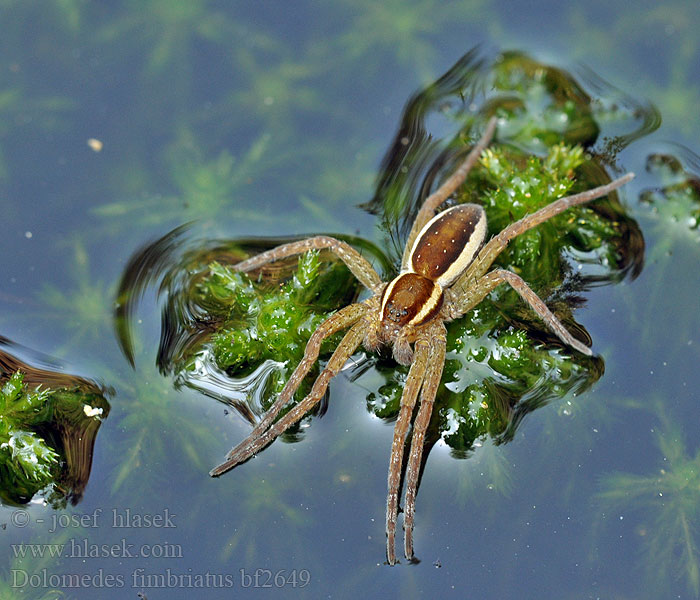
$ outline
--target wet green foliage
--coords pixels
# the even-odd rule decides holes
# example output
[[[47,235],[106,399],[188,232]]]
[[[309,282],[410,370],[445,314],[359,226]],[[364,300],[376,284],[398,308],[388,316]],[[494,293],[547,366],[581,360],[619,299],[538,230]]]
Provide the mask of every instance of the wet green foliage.
[[[22,373],[18,371],[12,375],[0,389],[0,479],[3,498],[26,502],[33,497],[35,493],[51,483],[59,465],[59,456],[44,440],[37,432],[38,428],[46,423],[51,418],[50,392],[39,388],[28,390]]]
[[[102,419],[109,413],[109,405],[96,389],[84,389],[77,383],[72,387],[32,385],[25,384],[25,374],[19,370],[6,379],[0,390],[0,496],[5,503],[22,504],[29,502],[35,494],[43,490],[54,508],[63,507],[70,501],[75,504],[81,497],[89,477],[94,439]],[[35,377],[41,371],[33,370],[31,376]]]
[[[479,172],[488,186],[481,200],[488,214],[489,233],[494,235],[511,223],[548,204],[554,198],[576,193],[585,189],[574,177],[575,171],[585,163],[583,148],[579,146],[571,147],[558,143],[550,148],[544,159],[524,155],[502,147],[487,150],[482,159],[483,170]],[[563,249],[568,248],[583,254],[596,251],[600,260],[614,265],[619,261],[613,241],[619,233],[619,226],[589,206],[573,207],[560,215],[517,237],[499,257],[500,264],[507,264],[528,281],[539,280],[557,284],[564,269]],[[474,190],[484,189],[482,185],[475,185]]]
[[[652,211],[656,225],[661,234],[660,245],[654,249],[656,257],[668,252],[674,241],[685,241],[700,242],[700,179],[688,171],[679,158],[669,154],[653,154],[647,158],[647,171],[655,176],[662,183],[658,188],[646,190],[640,195],[640,200],[645,203]],[[687,159],[697,161],[698,157],[691,155]]]
[[[656,322],[660,330],[672,323],[680,333],[675,338],[681,343],[667,345],[666,356],[687,357],[689,336],[694,335],[700,325],[700,316],[697,310],[676,311],[676,295],[669,296],[668,289],[674,289],[680,294],[680,288],[686,288],[692,299],[687,302],[690,307],[695,304],[696,287],[691,277],[680,281],[673,275],[678,272],[695,273],[700,255],[700,159],[695,153],[683,147],[673,147],[672,152],[659,152],[648,155],[645,169],[654,179],[654,183],[640,192],[640,218],[648,223],[647,230],[655,237],[648,254],[648,260],[657,267],[649,276],[653,279],[649,282],[644,304],[633,309],[635,318],[642,331],[644,346],[651,350],[658,344],[656,328],[640,327],[645,323]],[[668,319],[668,323],[660,324],[662,319]]]
[[[246,274],[236,272],[229,267],[216,262],[209,264],[209,275],[197,285],[196,302],[211,313],[222,318],[221,326],[211,339],[211,351],[218,367],[231,375],[246,375],[264,361],[274,361],[278,366],[266,392],[266,406],[279,393],[291,373],[303,356],[305,346],[312,333],[331,311],[353,296],[356,289],[345,266],[340,262],[322,261],[318,251],[310,251],[300,257],[296,271],[289,280],[280,285],[256,286]],[[332,336],[323,343],[322,351],[325,355],[339,340],[339,336]],[[297,394],[297,398],[304,397],[311,383],[307,378],[307,384]]]
[[[231,200],[253,175],[271,167],[270,161],[263,161],[270,142],[270,135],[262,134],[242,156],[233,156],[227,149],[212,157],[205,156],[203,150],[198,146],[191,132],[185,130],[167,151],[166,160],[173,187],[173,194],[155,195],[137,202],[121,201],[100,206],[93,212],[103,217],[116,220],[126,217],[136,218],[142,223],[161,223],[165,220],[215,219],[223,215],[235,215],[237,211],[231,209]],[[262,220],[246,210],[241,216],[252,221]]]
[[[554,347],[541,342],[552,338],[515,292],[506,286],[501,286],[474,310],[448,326],[448,353],[442,385],[436,402],[437,410],[431,426],[432,442],[441,437],[454,451],[456,456],[465,456],[478,438],[487,434],[501,441],[511,438],[523,416],[554,398],[584,390],[602,374],[602,360],[580,356],[554,341]],[[550,202],[552,198],[569,194],[582,186],[572,175],[585,163],[582,148],[556,144],[543,159],[525,155],[509,147],[495,145],[487,150],[462,193],[462,201],[480,201],[486,209],[490,234],[495,234],[512,222]],[[617,261],[614,240],[619,233],[615,223],[588,207],[580,207],[557,217],[516,238],[498,259],[498,263],[517,272],[545,296],[564,281],[570,270],[566,252],[596,253],[598,260]],[[382,368],[387,382],[368,397],[368,407],[379,417],[390,418],[397,416],[406,370],[389,366]],[[576,328],[571,318],[563,318],[570,330]]]
[[[588,61],[592,58],[605,59],[613,55],[618,65],[631,65],[642,57],[643,65],[634,69],[635,76],[639,78],[638,89],[645,90],[646,96],[659,106],[665,119],[673,122],[673,127],[687,131],[690,139],[697,136],[697,123],[688,117],[697,105],[700,94],[700,86],[697,79],[697,58],[700,51],[700,40],[693,33],[700,18],[700,7],[696,2],[679,2],[663,5],[652,3],[646,6],[640,6],[630,13],[617,6],[599,4],[598,9],[588,10],[580,5],[573,7],[567,23],[570,28],[567,35],[568,48],[576,55]],[[593,24],[596,20],[595,14],[605,14],[603,30],[596,30]],[[580,36],[571,33],[579,30]]]
[[[495,91],[503,95],[500,100],[500,109],[508,114],[508,122],[503,132],[516,143],[524,145],[533,151],[544,151],[560,142],[586,144],[595,139],[599,132],[598,117],[588,95],[568,72],[549,66],[543,66],[540,62],[516,52],[505,53],[494,67],[491,83]]]

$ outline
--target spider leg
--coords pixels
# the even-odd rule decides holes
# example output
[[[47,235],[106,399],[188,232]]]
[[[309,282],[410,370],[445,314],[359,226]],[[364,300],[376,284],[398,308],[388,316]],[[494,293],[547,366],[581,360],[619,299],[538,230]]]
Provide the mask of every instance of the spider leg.
[[[430,422],[433,410],[435,398],[439,387],[445,362],[446,346],[446,331],[441,322],[438,330],[429,332],[431,339],[427,370],[421,392],[420,407],[414,422],[409,459],[406,474],[406,487],[404,521],[404,546],[406,559],[413,558],[413,530],[417,489],[420,472],[426,432]]]
[[[236,270],[246,272],[254,270],[270,262],[301,253],[314,249],[328,249],[341,259],[360,283],[375,292],[382,283],[381,278],[370,264],[360,253],[347,243],[328,236],[316,236],[310,238],[281,245],[233,265]]]
[[[606,195],[630,181],[635,175],[631,172],[605,185],[573,195],[559,199],[531,214],[508,226],[486,243],[477,255],[472,263],[453,285],[453,289],[464,292],[473,282],[486,273],[496,258],[507,246],[511,240],[528,230],[548,220],[573,206],[584,204]]]
[[[429,354],[429,340],[421,339],[415,342],[413,361],[402,394],[400,410],[394,429],[388,477],[388,489],[386,515],[387,557],[389,565],[396,564],[395,541],[396,523],[397,519],[399,490],[406,436],[408,430],[418,394],[421,387],[428,364]]]
[[[547,325],[562,341],[585,355],[592,356],[592,350],[576,339],[571,334],[523,279],[513,272],[501,269],[496,269],[483,276],[461,297],[455,297],[456,311],[449,317],[457,318],[478,304],[498,285],[505,282],[511,285]]]
[[[493,116],[489,121],[482,136],[453,174],[434,192],[428,197],[419,210],[408,237],[402,260],[402,270],[408,266],[408,260],[416,238],[424,226],[435,214],[436,209],[464,182],[469,172],[492,139],[496,127],[497,119]]]
[[[282,409],[292,398],[304,378],[317,360],[323,340],[329,336],[355,323],[365,315],[367,308],[367,304],[352,304],[342,309],[325,320],[313,333],[306,346],[304,357],[297,366],[277,399],[246,439],[239,444],[227,454],[226,462],[216,468],[211,472],[212,476],[217,476],[248,458],[257,451],[250,448],[256,448],[257,441],[270,427],[274,420]],[[346,342],[352,330],[345,337],[334,353],[331,362],[338,351],[347,347]],[[364,331],[363,323],[355,324],[355,329]],[[345,361],[354,351],[356,344],[346,357]],[[326,370],[332,365],[329,360]]]

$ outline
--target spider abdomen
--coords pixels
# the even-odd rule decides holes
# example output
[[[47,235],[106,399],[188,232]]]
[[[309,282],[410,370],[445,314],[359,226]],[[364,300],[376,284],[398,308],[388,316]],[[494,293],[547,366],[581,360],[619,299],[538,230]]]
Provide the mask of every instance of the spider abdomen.
[[[486,235],[486,216],[482,207],[474,204],[461,204],[453,207],[435,216],[423,227],[412,248],[409,260],[409,267],[412,272],[419,274],[436,283],[443,288],[448,287],[464,270],[472,262]]]

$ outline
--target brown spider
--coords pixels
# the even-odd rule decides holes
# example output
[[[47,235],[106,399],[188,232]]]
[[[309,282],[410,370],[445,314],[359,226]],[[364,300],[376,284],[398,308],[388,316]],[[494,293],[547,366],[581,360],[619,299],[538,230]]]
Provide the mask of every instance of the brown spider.
[[[354,276],[374,294],[369,299],[343,308],[325,320],[310,337],[303,357],[276,401],[246,439],[228,453],[226,461],[211,471],[211,476],[218,476],[254,455],[300,419],[323,397],[331,380],[361,344],[372,351],[384,344],[393,346],[393,355],[398,364],[411,365],[403,392],[393,437],[388,477],[388,493],[386,515],[387,554],[388,564],[396,564],[395,537],[399,500],[399,490],[406,438],[420,391],[420,406],[413,422],[413,431],[406,473],[404,528],[405,557],[413,558],[413,528],[418,478],[424,443],[444,365],[446,349],[446,322],[460,317],[476,306],[499,284],[506,282],[512,286],[561,340],[583,354],[591,355],[591,350],[571,335],[545,304],[517,274],[503,269],[488,270],[498,255],[513,238],[575,205],[586,203],[605,195],[631,180],[635,174],[630,173],[610,183],[585,192],[559,199],[510,225],[482,246],[487,232],[485,212],[481,206],[473,204],[457,205],[436,215],[436,209],[461,185],[493,135],[497,119],[491,118],[481,138],[455,172],[424,202],[412,226],[403,255],[400,275],[387,283],[383,282],[370,263],[348,244],[328,236],[319,236],[279,246],[235,265],[238,271],[254,271],[269,262],[314,249],[329,249],[342,259]],[[280,419],[275,420],[317,360],[322,342],[328,336],[345,329],[349,329],[314,383],[309,394]]]

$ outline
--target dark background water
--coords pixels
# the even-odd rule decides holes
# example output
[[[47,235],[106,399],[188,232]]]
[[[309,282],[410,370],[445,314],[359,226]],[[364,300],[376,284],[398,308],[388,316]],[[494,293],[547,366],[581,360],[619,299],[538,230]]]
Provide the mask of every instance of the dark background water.
[[[12,570],[52,574],[101,573],[123,576],[122,588],[63,589],[66,598],[198,598],[227,598],[259,593],[249,576],[285,575],[275,595],[343,598],[364,595],[409,598],[431,595],[466,598],[690,598],[698,596],[697,566],[700,514],[698,395],[698,228],[686,214],[671,220],[637,201],[641,191],[661,184],[644,170],[648,156],[656,152],[676,154],[697,174],[700,91],[700,4],[688,2],[590,3],[386,2],[165,2],[66,2],[0,2],[0,228],[0,335],[66,361],[66,369],[115,387],[111,412],[99,433],[91,481],[76,514],[102,512],[91,527],[51,530],[52,509],[31,503],[29,526],[16,527],[11,507],[0,508],[6,557],[1,568],[3,597],[56,598],[43,583],[12,590]],[[194,218],[198,235],[210,238],[334,231],[380,241],[376,219],[356,207],[371,198],[378,165],[395,132],[405,102],[477,43],[493,51],[516,49],[580,75],[593,72],[631,96],[657,105],[664,122],[656,133],[628,147],[619,160],[640,175],[626,192],[626,205],[642,227],[647,243],[647,266],[637,280],[594,290],[576,317],[586,325],[606,363],[606,376],[581,398],[565,398],[530,416],[511,445],[482,447],[468,460],[455,460],[444,446],[433,449],[420,488],[415,538],[420,565],[383,566],[386,469],[392,430],[365,411],[362,381],[334,380],[328,413],[306,429],[303,444],[276,443],[240,469],[216,481],[206,473],[250,428],[215,402],[191,391],[177,391],[154,368],[159,319],[151,297],[139,310],[136,369],[132,371],[117,346],[112,324],[115,287],[127,260],[139,246]],[[180,558],[13,559],[13,544],[71,541],[103,544],[172,544]],[[167,572],[182,574],[228,574],[235,586],[228,589],[145,589],[139,574]],[[128,508],[135,514],[174,514],[174,529],[112,527],[111,514]],[[310,582],[294,589],[289,577],[309,572]],[[91,137],[105,144],[99,153],[87,146]]]

